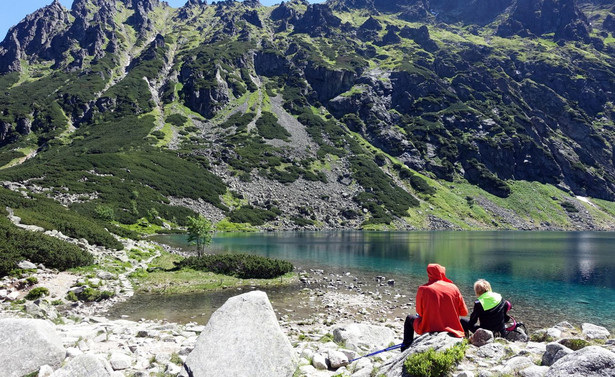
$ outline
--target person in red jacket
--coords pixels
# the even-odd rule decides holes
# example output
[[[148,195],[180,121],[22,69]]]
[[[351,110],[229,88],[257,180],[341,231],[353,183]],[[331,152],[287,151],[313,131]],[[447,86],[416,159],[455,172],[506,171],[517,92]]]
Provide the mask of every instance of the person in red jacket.
[[[465,334],[459,318],[468,314],[468,310],[461,294],[457,286],[445,276],[445,267],[438,264],[429,264],[427,267],[428,283],[420,286],[417,292],[416,299],[416,314],[407,316],[404,325],[404,338],[401,348],[403,352],[413,343],[415,331],[419,335],[430,332],[447,332],[453,336],[462,338]]]

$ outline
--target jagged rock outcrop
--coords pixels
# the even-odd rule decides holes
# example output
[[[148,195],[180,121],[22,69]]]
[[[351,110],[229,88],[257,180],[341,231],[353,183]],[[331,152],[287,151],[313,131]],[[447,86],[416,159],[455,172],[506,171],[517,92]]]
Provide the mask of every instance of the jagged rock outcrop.
[[[511,13],[507,20],[499,26],[497,32],[499,36],[508,37],[513,35],[528,36],[533,35],[538,36],[549,33],[554,33],[556,39],[565,40],[578,40],[589,42],[589,35],[590,27],[586,17],[578,8],[576,0],[517,0]]]
[[[228,375],[241,376],[268,377],[286,377],[292,375],[296,367],[296,359],[291,344],[282,331],[277,321],[276,316],[266,294],[261,291],[255,291],[230,298],[224,305],[213,314],[198,339],[195,348],[188,356],[185,363],[185,374],[191,377]]]
[[[63,7],[58,0],[55,0],[49,5],[29,15],[17,25],[11,28],[3,41],[0,45],[0,73],[21,71],[21,64],[20,60],[29,60],[34,57],[39,57],[46,60],[52,60],[64,51],[56,51],[52,45],[54,38],[63,33],[71,26],[70,16],[68,10]]]
[[[2,375],[8,377],[20,377],[38,371],[41,366],[46,365],[58,368],[66,356],[66,352],[53,326],[44,320],[12,319],[1,319],[0,324],[0,365],[2,365]]]
[[[306,33],[312,36],[316,36],[327,35],[331,32],[333,28],[339,28],[341,25],[341,19],[334,15],[330,7],[325,4],[310,4],[305,13],[301,16],[293,23],[295,27],[295,32],[302,33]]]

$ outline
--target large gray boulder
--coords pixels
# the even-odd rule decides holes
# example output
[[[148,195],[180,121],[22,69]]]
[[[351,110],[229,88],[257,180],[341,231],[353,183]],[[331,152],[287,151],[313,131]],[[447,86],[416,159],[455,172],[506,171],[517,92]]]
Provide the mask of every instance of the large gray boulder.
[[[589,346],[563,357],[554,363],[544,377],[567,377],[572,376],[595,377],[604,377],[615,376],[615,353],[598,346]]]
[[[230,298],[224,305],[213,314],[198,339],[195,348],[188,356],[184,365],[185,369],[184,374],[191,377],[216,377],[220,376],[231,377],[289,377],[293,375],[297,365],[296,355],[288,339],[282,331],[280,327],[266,293],[259,291],[255,291]]]
[[[82,354],[77,356],[60,369],[54,372],[50,377],[110,377],[113,373],[111,365],[105,360],[91,354]]]
[[[51,324],[43,320],[25,319],[1,319],[0,324],[0,365],[2,377],[20,377],[38,371],[41,366],[46,365],[58,368],[66,356],[66,352],[57,333]]]
[[[393,377],[399,377],[408,375],[403,370],[403,365],[406,358],[413,353],[420,353],[425,352],[431,348],[438,352],[442,352],[458,343],[462,342],[464,338],[458,338],[451,336],[445,332],[433,333],[424,334],[417,338],[416,337],[410,348],[387,361],[380,369],[377,374],[378,376]]]
[[[333,331],[334,340],[340,344],[344,344],[346,349],[362,352],[369,352],[374,351],[388,347],[395,339],[395,334],[392,329],[386,327],[363,324],[348,324],[334,328]]]
[[[549,343],[546,347],[546,351],[542,357],[542,366],[551,366],[557,361],[565,356],[574,352],[574,351],[563,345],[559,343]]]

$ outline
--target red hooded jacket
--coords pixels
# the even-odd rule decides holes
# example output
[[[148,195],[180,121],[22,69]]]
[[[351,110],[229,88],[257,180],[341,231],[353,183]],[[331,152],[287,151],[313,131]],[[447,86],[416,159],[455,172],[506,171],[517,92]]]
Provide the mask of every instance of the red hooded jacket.
[[[455,284],[445,276],[445,268],[438,264],[429,264],[427,270],[429,282],[419,287],[416,298],[416,311],[420,317],[414,321],[414,329],[417,334],[423,334],[429,332],[448,332],[458,337],[464,337],[464,332],[459,317],[468,315],[467,307],[459,290]]]

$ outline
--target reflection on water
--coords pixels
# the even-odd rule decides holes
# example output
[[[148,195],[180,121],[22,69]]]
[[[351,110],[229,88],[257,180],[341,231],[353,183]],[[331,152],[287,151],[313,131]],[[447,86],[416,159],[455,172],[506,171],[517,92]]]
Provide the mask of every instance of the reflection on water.
[[[211,248],[216,252],[247,252],[291,261],[300,269],[318,268],[333,272],[351,271],[355,274],[367,276],[383,275],[393,277],[407,288],[406,294],[413,297],[417,286],[425,279],[425,268],[428,263],[439,263],[447,267],[447,275],[459,285],[469,305],[473,299],[472,284],[478,277],[490,280],[494,288],[514,303],[515,313],[526,321],[552,325],[558,321],[566,319],[576,324],[587,321],[615,329],[615,261],[613,257],[615,246],[615,233],[575,232],[284,232],[249,234],[243,233],[223,234],[215,236]],[[176,235],[158,238],[159,241],[182,247],[188,247],[185,237]],[[174,304],[173,310],[181,310],[182,299]],[[158,297],[156,305],[163,301],[172,299]]]

